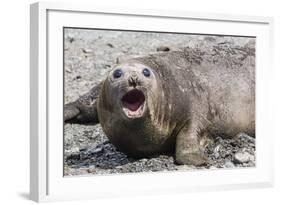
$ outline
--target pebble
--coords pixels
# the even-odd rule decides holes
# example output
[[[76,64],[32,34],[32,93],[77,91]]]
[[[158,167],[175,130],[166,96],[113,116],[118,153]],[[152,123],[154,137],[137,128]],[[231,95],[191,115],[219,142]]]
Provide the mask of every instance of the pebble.
[[[103,147],[99,147],[95,149],[91,152],[94,153],[98,153],[103,151]]]
[[[95,173],[96,171],[96,166],[92,165],[88,167],[87,172],[90,173]]]
[[[112,48],[114,47],[111,43],[107,43],[106,45]]]
[[[73,153],[78,153],[80,151],[79,147],[74,147],[72,148],[71,148],[70,152]]]
[[[220,153],[219,153],[221,146],[222,145],[217,145],[214,149],[214,155],[216,159],[220,157]]]
[[[166,46],[161,46],[156,49],[156,51],[160,52],[159,51],[165,52],[170,51],[170,48]]]
[[[67,40],[71,43],[75,40],[74,36],[70,34],[67,36]]]
[[[79,75],[75,77],[74,80],[80,79],[83,78]]]
[[[71,43],[76,39],[73,38],[69,38],[69,42]]]
[[[235,152],[234,158],[234,162],[236,163],[240,163],[240,164],[249,162],[253,157],[252,155],[247,152],[237,152],[236,154]]]
[[[86,141],[82,138],[79,138],[78,140],[79,142],[83,142]]]
[[[65,72],[72,73],[72,70],[69,68],[64,69],[67,71]]]
[[[233,168],[236,166],[230,161],[226,161],[224,165],[224,167],[229,168]]]
[[[92,49],[84,48],[82,49],[83,53],[92,53],[94,51]]]

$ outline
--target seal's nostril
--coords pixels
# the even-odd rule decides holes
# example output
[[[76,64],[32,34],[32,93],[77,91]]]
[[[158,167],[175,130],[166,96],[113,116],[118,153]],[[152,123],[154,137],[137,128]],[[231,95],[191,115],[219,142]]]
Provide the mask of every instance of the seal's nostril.
[[[138,77],[136,76],[130,76],[128,82],[129,82],[129,86],[131,86],[136,87],[138,83]]]

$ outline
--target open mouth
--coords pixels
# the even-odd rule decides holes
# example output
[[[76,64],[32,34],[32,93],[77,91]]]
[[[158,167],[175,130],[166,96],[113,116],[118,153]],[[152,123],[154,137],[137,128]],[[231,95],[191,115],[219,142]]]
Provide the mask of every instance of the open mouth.
[[[121,100],[122,102],[123,110],[128,117],[140,117],[142,114],[144,109],[145,97],[142,91],[135,89],[133,89],[125,94],[122,98]]]

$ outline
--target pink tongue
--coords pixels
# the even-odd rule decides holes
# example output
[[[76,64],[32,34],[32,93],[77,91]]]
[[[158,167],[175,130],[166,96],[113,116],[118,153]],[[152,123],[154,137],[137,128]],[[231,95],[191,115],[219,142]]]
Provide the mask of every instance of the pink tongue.
[[[135,89],[135,90],[130,91],[125,95],[123,96],[121,100],[122,100],[123,106],[133,112],[137,111],[144,102],[145,101],[145,97],[143,93],[140,91]]]
[[[133,111],[139,110],[137,109],[140,107],[141,103],[139,102],[132,103],[124,102],[124,106],[130,110]]]

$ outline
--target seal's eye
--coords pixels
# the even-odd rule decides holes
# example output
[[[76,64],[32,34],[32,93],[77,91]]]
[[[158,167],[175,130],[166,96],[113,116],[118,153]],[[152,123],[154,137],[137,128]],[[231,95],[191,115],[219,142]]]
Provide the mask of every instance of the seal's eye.
[[[143,74],[145,77],[149,77],[150,75],[150,70],[146,68],[143,69]]]
[[[116,78],[117,78],[121,77],[123,73],[121,69],[116,69],[113,73],[113,77]]]

